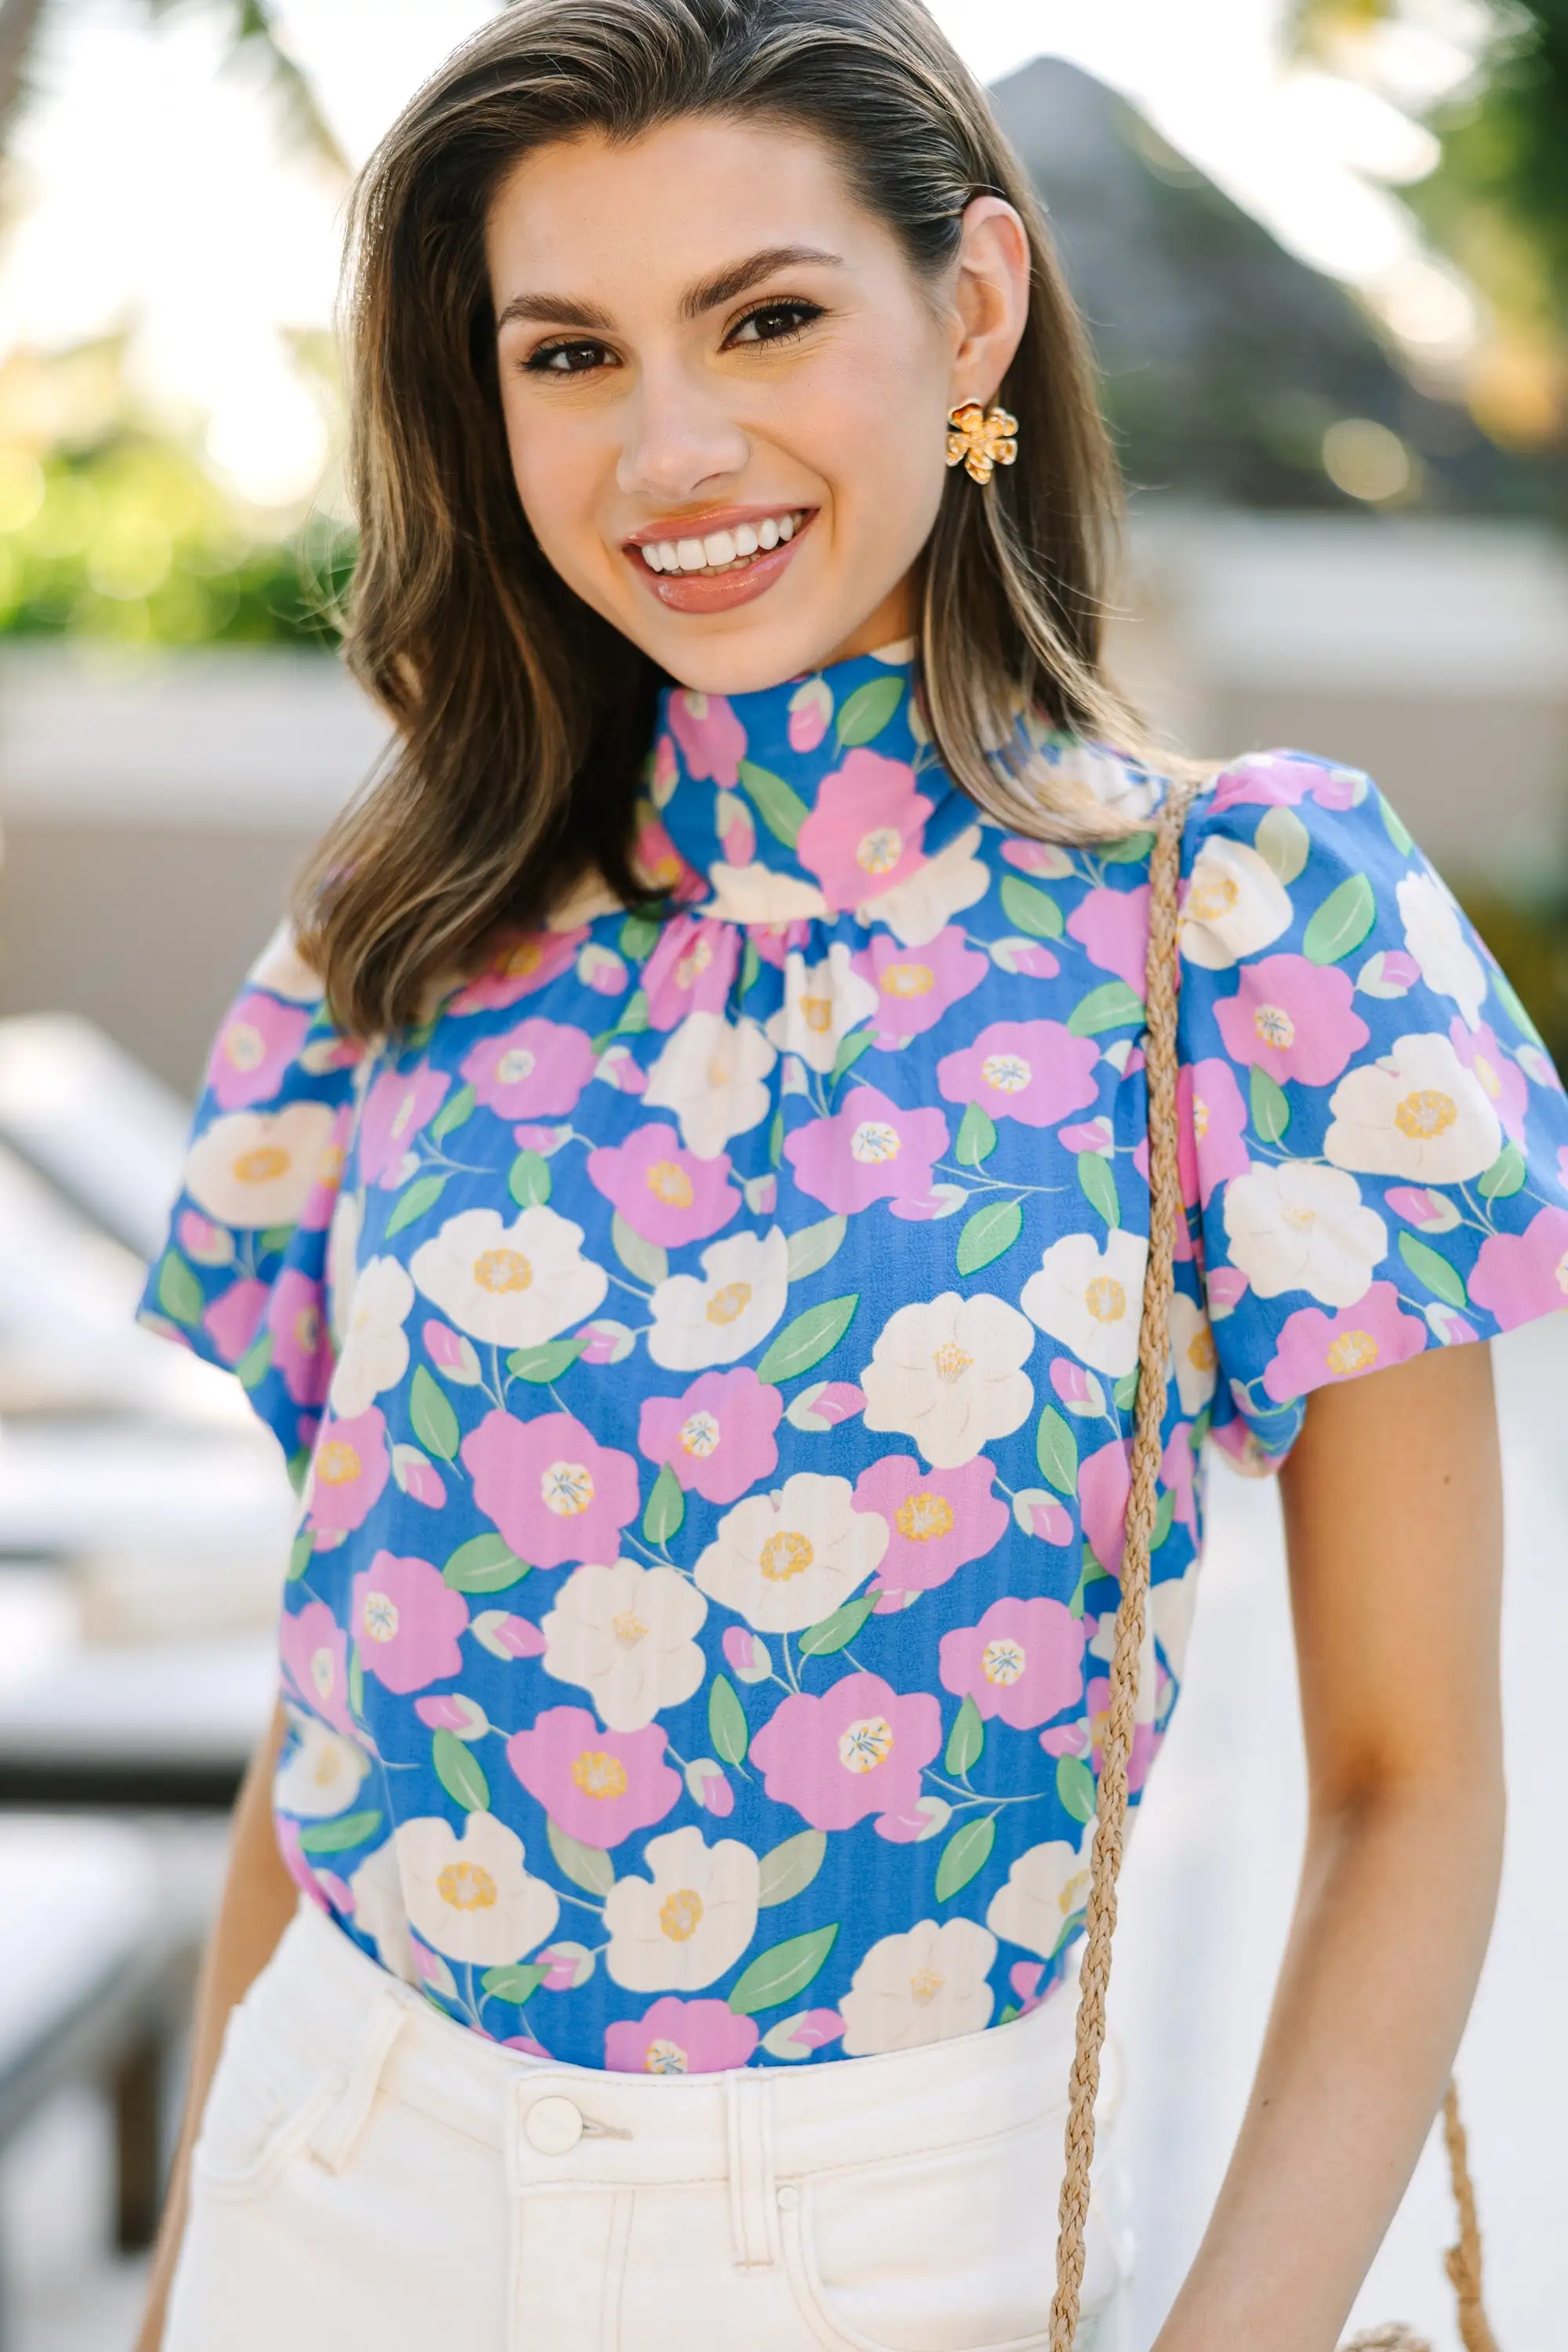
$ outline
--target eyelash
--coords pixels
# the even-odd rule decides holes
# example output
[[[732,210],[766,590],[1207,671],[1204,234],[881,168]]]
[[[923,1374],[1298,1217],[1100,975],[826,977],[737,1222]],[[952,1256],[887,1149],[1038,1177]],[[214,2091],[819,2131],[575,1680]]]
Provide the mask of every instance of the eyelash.
[[[747,341],[771,347],[797,341],[805,329],[824,315],[823,306],[797,298],[773,298],[745,313],[730,331],[725,343],[733,343],[743,329],[763,319],[788,317],[795,322],[780,333],[744,338]],[[575,376],[592,372],[601,362],[596,359],[587,366],[555,366],[552,362],[566,354],[604,353],[605,345],[585,338],[562,339],[538,347],[522,364],[524,372],[562,376]]]

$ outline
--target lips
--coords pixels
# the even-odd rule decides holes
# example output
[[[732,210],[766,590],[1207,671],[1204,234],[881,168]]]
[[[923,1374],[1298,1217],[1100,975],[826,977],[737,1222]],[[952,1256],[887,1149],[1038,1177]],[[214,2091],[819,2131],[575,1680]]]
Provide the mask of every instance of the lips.
[[[755,521],[742,520],[730,528],[711,530],[700,536],[682,533],[635,542],[645,566],[656,573],[709,576],[752,562],[781,544],[788,544],[803,523],[808,509],[794,509],[765,514]]]
[[[687,519],[684,531],[679,524],[651,525],[624,543],[624,551],[647,589],[668,610],[700,614],[722,611],[763,594],[782,574],[815,520],[816,509],[758,508],[715,510],[700,518],[706,528],[700,536]]]

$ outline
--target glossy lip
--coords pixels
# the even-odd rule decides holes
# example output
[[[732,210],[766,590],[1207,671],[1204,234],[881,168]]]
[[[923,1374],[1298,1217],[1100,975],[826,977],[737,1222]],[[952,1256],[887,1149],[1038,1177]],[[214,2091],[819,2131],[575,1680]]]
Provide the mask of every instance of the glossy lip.
[[[654,573],[637,551],[647,540],[675,537],[705,537],[717,530],[799,509],[778,505],[714,510],[710,515],[686,518],[679,529],[663,524],[623,543],[627,561],[648,590],[668,610],[701,615],[728,610],[760,597],[778,581],[815,521],[817,509],[807,509],[791,541],[758,556],[742,569],[713,575]]]
[[[622,544],[629,548],[691,537],[703,539],[721,530],[791,513],[802,513],[808,521],[817,509],[807,502],[783,500],[766,504],[719,507],[700,513],[673,516],[628,534]]]

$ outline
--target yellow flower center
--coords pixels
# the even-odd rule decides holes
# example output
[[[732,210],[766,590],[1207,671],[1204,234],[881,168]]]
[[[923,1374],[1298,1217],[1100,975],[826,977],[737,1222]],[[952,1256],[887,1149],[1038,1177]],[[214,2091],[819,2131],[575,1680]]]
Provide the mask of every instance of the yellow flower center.
[[[1061,1916],[1065,1919],[1082,1909],[1087,1902],[1090,1874],[1088,1870],[1081,1870],[1065,1882],[1058,1898],[1058,1906]]]
[[[449,1907],[461,1912],[488,1909],[496,1906],[499,1892],[493,1875],[481,1865],[472,1861],[457,1861],[445,1865],[436,1879],[436,1889],[442,1901]]]
[[[1396,1124],[1408,1138],[1420,1140],[1431,1139],[1455,1123],[1458,1116],[1458,1108],[1451,1097],[1440,1090],[1426,1088],[1413,1092],[1397,1105],[1394,1115]]]
[[[1271,1003],[1258,1006],[1254,1014],[1254,1032],[1262,1044],[1268,1047],[1279,1050],[1287,1049],[1293,1044],[1296,1033],[1295,1025],[1288,1012],[1282,1007]]]
[[[879,976],[879,983],[884,993],[900,999],[915,998],[928,992],[936,985],[934,970],[927,964],[910,961],[900,961],[884,967]]]
[[[1201,1143],[1206,1137],[1210,1123],[1210,1110],[1205,1099],[1194,1094],[1192,1103],[1193,1128],[1195,1140]]]
[[[1117,1323],[1124,1318],[1127,1307],[1127,1297],[1124,1286],[1111,1275],[1101,1275],[1093,1278],[1087,1286],[1084,1296],[1086,1308],[1092,1318],[1102,1323]]]
[[[595,1801],[615,1800],[626,1795],[629,1779],[624,1766],[617,1758],[605,1750],[584,1750],[573,1763],[570,1775],[575,1786],[586,1796]]]
[[[1501,1097],[1502,1083],[1500,1074],[1490,1060],[1479,1052],[1474,1058],[1472,1066],[1474,1073],[1485,1092],[1494,1101]]]
[[[661,1932],[668,1939],[679,1943],[689,1940],[696,1932],[704,1915],[704,1904],[695,1889],[683,1888],[669,1895],[661,1906],[658,1916]]]
[[[858,1125],[850,1139],[850,1155],[860,1164],[878,1164],[889,1162],[897,1157],[901,1148],[901,1139],[896,1128],[884,1121],[868,1119]]]
[[[258,1067],[265,1057],[266,1046],[261,1032],[249,1022],[234,1022],[225,1034],[225,1049],[227,1059],[237,1070],[247,1073]]]
[[[759,1556],[759,1565],[762,1575],[770,1581],[785,1581],[811,1567],[815,1557],[814,1548],[807,1537],[795,1530],[780,1530],[765,1539]]]
[[[730,1054],[722,1048],[709,1060],[706,1071],[707,1083],[715,1092],[726,1089],[731,1082],[732,1072]]]
[[[510,1247],[501,1246],[484,1251],[473,1263],[472,1275],[476,1286],[494,1296],[527,1290],[531,1285],[534,1274],[530,1261],[520,1252]]]
[[[638,1615],[635,1609],[629,1607],[614,1614],[611,1620],[612,1630],[617,1647],[629,1650],[636,1647],[647,1635],[649,1630],[647,1623]]]
[[[658,2039],[650,2042],[645,2054],[644,2070],[654,2074],[684,2074],[688,2070],[688,2053],[676,2043],[667,2039]]]
[[[824,1034],[830,1031],[832,1024],[832,999],[827,996],[803,996],[800,1002],[800,1010],[806,1027],[816,1034]]]
[[[869,875],[880,875],[890,871],[898,865],[903,847],[900,833],[892,825],[872,828],[861,839],[856,848],[855,860],[860,869]]]
[[[1195,881],[1188,895],[1185,910],[1189,919],[1197,921],[1213,921],[1233,911],[1239,901],[1239,889],[1235,880],[1227,876],[1208,876]]]
[[[1205,1323],[1195,1331],[1185,1350],[1188,1362],[1197,1370],[1204,1373],[1215,1370],[1217,1365],[1217,1352],[1210,1327]]]
[[[558,1460],[547,1466],[541,1478],[541,1496],[545,1507],[554,1515],[563,1517],[576,1516],[589,1509],[595,1496],[595,1484],[591,1474],[584,1465]]]
[[[496,1076],[502,1085],[510,1085],[521,1082],[531,1075],[536,1066],[536,1056],[526,1047],[513,1046],[500,1055],[496,1066]]]
[[[721,1286],[709,1297],[704,1309],[705,1318],[717,1325],[726,1325],[737,1319],[744,1310],[752,1297],[752,1286],[744,1281],[736,1280]]]
[[[1031,1066],[1025,1056],[1015,1052],[986,1055],[982,1062],[981,1074],[986,1085],[994,1090],[1006,1094],[1016,1094],[1026,1088],[1032,1078]]]
[[[982,1654],[981,1666],[984,1679],[992,1685],[1005,1687],[1016,1683],[1024,1673],[1026,1662],[1025,1649],[1016,1639],[1003,1636],[987,1643]]]
[[[928,1966],[913,1972],[910,1979],[910,1993],[911,2000],[919,2007],[928,2006],[943,1988],[945,1980],[941,1974]]]
[[[233,1174],[243,1184],[261,1184],[273,1181],[284,1175],[290,1166],[290,1155],[278,1145],[262,1145],[240,1154],[233,1162]]]
[[[896,1528],[906,1538],[919,1542],[942,1538],[952,1532],[955,1523],[954,1512],[946,1497],[926,1490],[906,1497],[894,1513]]]
[[[721,1432],[718,1418],[709,1411],[698,1410],[681,1424],[679,1433],[679,1442],[683,1453],[700,1459],[706,1458],[715,1452],[721,1441]]]
[[[1298,1203],[1289,1203],[1282,1206],[1280,1212],[1281,1223],[1293,1231],[1307,1231],[1315,1223],[1317,1212],[1312,1206]]]
[[[501,957],[496,968],[502,977],[526,977],[531,975],[539,967],[542,960],[542,949],[535,940],[526,940],[517,944]]]
[[[849,1724],[839,1737],[838,1756],[842,1766],[852,1774],[863,1776],[880,1767],[893,1752],[895,1742],[892,1727],[883,1717],[858,1719]]]
[[[1376,1339],[1369,1333],[1360,1328],[1339,1333],[1327,1349],[1326,1360],[1331,1371],[1341,1376],[1352,1375],[1364,1370],[1376,1360],[1380,1351]]]
[[[315,1354],[321,1337],[321,1318],[319,1308],[312,1304],[304,1306],[298,1310],[292,1321],[292,1334],[295,1343],[301,1352],[308,1355]]]
[[[694,1195],[690,1179],[679,1164],[667,1160],[661,1160],[651,1164],[646,1172],[644,1181],[647,1188],[663,1204],[683,1210],[691,1207]]]
[[[384,1643],[395,1638],[399,1624],[399,1612],[390,1596],[378,1591],[367,1593],[362,1605],[362,1625],[364,1634],[373,1642]]]
[[[351,1483],[359,1476],[363,1466],[360,1455],[350,1444],[340,1438],[328,1439],[319,1449],[315,1460],[315,1474],[318,1483],[334,1486]]]
[[[318,1696],[323,1702],[331,1697],[336,1675],[336,1662],[331,1648],[323,1645],[313,1652],[310,1661],[310,1675],[312,1685]]]
[[[713,951],[710,942],[706,937],[700,937],[678,961],[674,975],[678,987],[688,992],[701,974],[711,964]]]
[[[318,1165],[317,1177],[320,1183],[330,1190],[335,1190],[341,1181],[346,1160],[346,1152],[340,1143],[331,1143],[323,1151]]]
[[[951,1339],[939,1345],[932,1354],[932,1365],[938,1379],[945,1383],[955,1383],[973,1365],[974,1359],[955,1341]]]

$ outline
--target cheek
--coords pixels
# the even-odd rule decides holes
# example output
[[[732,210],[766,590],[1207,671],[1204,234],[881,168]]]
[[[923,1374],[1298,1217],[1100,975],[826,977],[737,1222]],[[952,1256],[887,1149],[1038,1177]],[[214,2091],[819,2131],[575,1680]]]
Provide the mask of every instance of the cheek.
[[[578,428],[576,421],[540,414],[539,404],[520,403],[506,407],[507,440],[512,475],[522,508],[544,554],[554,569],[572,581],[584,575],[599,543],[593,521],[598,470],[592,438]]]

